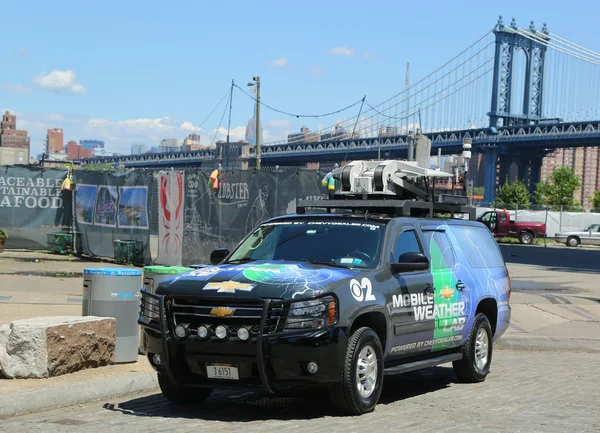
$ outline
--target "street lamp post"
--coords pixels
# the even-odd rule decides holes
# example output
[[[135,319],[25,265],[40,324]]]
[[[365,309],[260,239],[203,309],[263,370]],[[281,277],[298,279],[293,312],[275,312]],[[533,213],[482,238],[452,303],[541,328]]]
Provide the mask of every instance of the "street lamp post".
[[[256,112],[255,116],[256,124],[255,130],[256,136],[256,168],[260,169],[261,164],[260,149],[261,142],[260,144],[261,137],[260,130],[260,76],[253,76],[253,82],[248,83],[248,86],[256,86]]]

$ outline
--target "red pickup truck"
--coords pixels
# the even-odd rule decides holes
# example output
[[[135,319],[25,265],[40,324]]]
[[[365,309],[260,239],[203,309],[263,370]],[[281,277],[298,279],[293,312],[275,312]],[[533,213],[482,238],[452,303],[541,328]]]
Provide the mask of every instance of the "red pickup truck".
[[[529,244],[533,243],[536,237],[545,237],[546,233],[546,224],[539,222],[526,222],[520,221],[516,222],[511,220],[510,213],[504,210],[487,211],[477,219],[484,224],[490,229],[494,236],[500,238],[505,237],[518,238],[521,244]]]

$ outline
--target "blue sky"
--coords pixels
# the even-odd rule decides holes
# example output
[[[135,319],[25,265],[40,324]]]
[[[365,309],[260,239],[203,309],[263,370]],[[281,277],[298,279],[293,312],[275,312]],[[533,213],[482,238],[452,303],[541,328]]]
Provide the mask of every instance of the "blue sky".
[[[514,16],[521,27],[527,27],[532,18],[538,28],[546,21],[551,31],[600,52],[600,32],[597,22],[600,6],[596,0],[573,3],[512,0],[492,4],[480,1],[449,2],[353,1],[256,1],[252,2],[162,1],[114,1],[92,2],[58,1],[5,2],[2,6],[2,62],[0,66],[0,109],[9,109],[18,115],[18,127],[28,129],[32,138],[32,155],[41,151],[47,127],[63,127],[66,140],[101,139],[114,151],[128,152],[132,143],[141,142],[149,146],[158,145],[161,138],[184,138],[209,114],[234,80],[243,88],[253,75],[261,75],[263,102],[296,113],[318,113],[334,110],[350,104],[365,96],[374,103],[404,88],[406,61],[411,60],[411,80],[420,78],[472,43],[495,25],[498,15],[503,15],[506,24]],[[265,141],[280,139],[305,124],[314,130],[320,123],[329,124],[331,119],[307,120],[292,118],[263,109],[262,113]],[[239,92],[233,94],[232,139],[243,138],[244,128],[252,114],[252,101]],[[210,144],[223,112],[220,108],[201,129],[203,144]]]

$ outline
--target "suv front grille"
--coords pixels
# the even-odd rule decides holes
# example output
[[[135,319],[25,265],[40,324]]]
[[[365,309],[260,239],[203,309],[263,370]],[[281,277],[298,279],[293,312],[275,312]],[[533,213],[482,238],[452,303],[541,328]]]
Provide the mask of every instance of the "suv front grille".
[[[175,297],[171,297],[166,302],[173,332],[176,325],[187,324],[192,336],[197,335],[197,328],[202,325],[209,326],[214,330],[218,325],[227,325],[230,330],[231,338],[236,338],[237,330],[242,327],[247,328],[253,337],[257,337],[260,331],[260,322],[264,308],[263,303],[241,302],[235,302],[235,300],[220,301]],[[282,331],[285,317],[285,306],[275,301],[270,304],[265,323],[263,335]]]

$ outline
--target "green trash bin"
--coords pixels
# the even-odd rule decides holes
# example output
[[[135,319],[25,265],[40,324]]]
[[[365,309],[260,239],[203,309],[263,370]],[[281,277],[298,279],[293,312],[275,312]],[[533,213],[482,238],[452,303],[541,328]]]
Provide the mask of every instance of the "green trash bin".
[[[49,253],[62,254],[68,254],[72,252],[73,237],[71,233],[67,232],[53,232],[47,234],[47,245]]]
[[[143,241],[131,240],[113,240],[114,248],[114,257],[115,263],[122,264],[131,264],[141,266],[144,264]]]
[[[189,272],[195,270],[191,268],[172,266],[162,266],[157,265],[153,266],[145,266],[143,269],[144,272],[143,283],[144,288],[151,293],[155,293],[157,287],[160,282],[175,275]],[[141,349],[144,345],[144,341],[145,335],[142,329],[140,329],[140,338],[139,343],[140,347],[139,354],[143,353]]]

